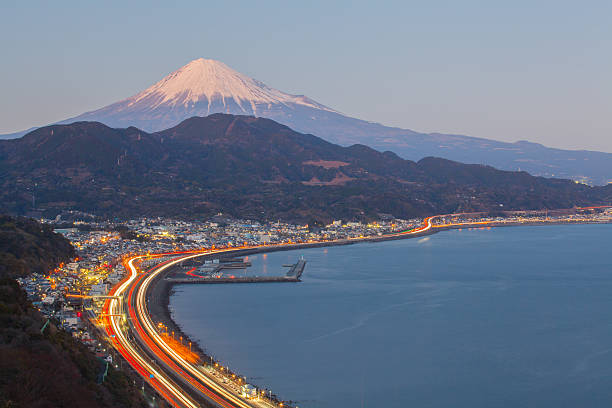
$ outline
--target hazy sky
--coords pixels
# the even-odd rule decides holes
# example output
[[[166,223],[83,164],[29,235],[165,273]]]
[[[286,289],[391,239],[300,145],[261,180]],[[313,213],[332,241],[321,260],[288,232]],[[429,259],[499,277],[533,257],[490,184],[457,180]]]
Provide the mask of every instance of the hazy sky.
[[[169,6],[171,2],[51,1],[38,2],[2,0],[0,7],[0,134],[61,120],[100,107],[135,94],[191,60],[200,57],[218,59],[237,70],[286,92],[303,94],[354,117],[425,132],[456,133],[507,141],[528,140],[556,147],[593,149],[612,152],[612,1],[400,1],[396,2],[268,1],[180,2],[180,6]]]

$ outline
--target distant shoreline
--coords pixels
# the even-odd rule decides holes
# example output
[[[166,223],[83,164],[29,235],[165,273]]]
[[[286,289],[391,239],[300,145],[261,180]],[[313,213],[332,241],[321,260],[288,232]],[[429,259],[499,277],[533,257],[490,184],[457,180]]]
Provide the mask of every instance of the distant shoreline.
[[[261,253],[288,251],[310,248],[330,247],[356,244],[382,242],[386,241],[416,238],[435,234],[442,231],[457,229],[473,228],[480,229],[506,227],[537,226],[586,224],[612,224],[612,222],[589,221],[551,221],[549,222],[524,222],[520,223],[494,222],[485,225],[479,224],[468,224],[453,226],[437,227],[421,232],[409,235],[384,236],[359,239],[312,243],[303,243],[284,246],[275,246],[247,249],[239,249],[231,252],[231,256],[243,256]],[[167,327],[169,331],[174,331],[176,337],[181,336],[187,342],[191,342],[193,351],[200,355],[204,363],[215,360],[211,350],[207,350],[202,344],[190,338],[182,327],[172,319],[169,302],[171,296],[175,293],[174,288],[175,284],[164,279],[171,271],[167,271],[154,279],[146,295],[152,320],[156,323],[161,322]],[[211,254],[200,257],[204,259],[217,256],[218,254]]]

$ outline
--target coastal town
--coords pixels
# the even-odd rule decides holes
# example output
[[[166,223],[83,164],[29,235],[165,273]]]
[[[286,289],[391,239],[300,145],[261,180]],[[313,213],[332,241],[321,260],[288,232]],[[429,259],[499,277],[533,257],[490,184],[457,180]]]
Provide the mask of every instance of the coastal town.
[[[487,213],[462,213],[407,220],[384,217],[378,221],[369,223],[336,221],[324,226],[297,225],[280,222],[263,223],[254,221],[233,219],[220,214],[205,222],[164,219],[160,218],[117,221],[80,220],[81,213],[68,222],[60,217],[42,222],[54,225],[56,231],[71,241],[78,254],[76,258],[45,274],[35,274],[18,280],[32,302],[46,317],[84,343],[99,357],[119,368],[120,359],[104,337],[103,325],[104,305],[110,292],[128,273],[123,261],[130,256],[219,249],[273,247],[282,245],[351,243],[399,238],[403,234],[412,231],[427,233],[448,228],[484,228],[519,225],[582,223],[612,223],[612,207],[591,207],[567,210],[547,211],[518,211],[495,214]],[[246,398],[259,398],[260,394],[244,379],[244,385],[235,392]],[[212,377],[224,375],[212,365],[206,368]],[[431,227],[429,231],[424,230],[422,224]]]
[[[64,328],[87,341],[90,337],[82,331],[82,298],[66,298],[66,294],[104,296],[126,273],[121,263],[122,258],[130,254],[163,253],[167,252],[196,250],[204,248],[221,248],[321,242],[382,237],[415,228],[423,223],[423,219],[404,220],[391,218],[370,223],[334,221],[326,226],[313,228],[307,225],[298,225],[279,222],[268,223],[231,219],[220,214],[207,222],[192,222],[159,218],[122,221],[73,221],[71,228],[59,228],[55,230],[68,238],[78,251],[78,257],[69,263],[63,264],[46,274],[34,274],[19,281],[34,304],[46,315],[59,321]],[[573,211],[525,211],[493,217],[476,213],[439,216],[433,220],[434,226],[489,223],[495,226],[546,223],[612,223],[612,208]],[[47,223],[65,225],[60,219],[42,221]],[[101,302],[93,302],[94,311],[100,312]]]
[[[54,230],[69,239],[78,252],[78,256],[72,262],[63,264],[46,274],[35,274],[18,280],[32,302],[45,316],[58,322],[60,326],[80,339],[101,357],[109,358],[110,354],[103,355],[105,351],[86,324],[87,318],[94,318],[101,313],[105,294],[122,279],[126,272],[120,261],[129,254],[158,253],[195,250],[206,248],[220,248],[246,246],[271,245],[377,236],[412,228],[423,220],[397,220],[366,224],[336,221],[324,228],[314,230],[306,225],[297,225],[278,222],[264,224],[248,220],[233,220],[219,215],[206,222],[191,222],[158,218],[152,219],[128,220],[124,222],[110,221],[97,222],[77,220],[68,228],[58,228]],[[60,226],[67,224],[59,218],[41,221]],[[76,214],[86,219],[87,214]],[[76,294],[84,297],[71,297]]]

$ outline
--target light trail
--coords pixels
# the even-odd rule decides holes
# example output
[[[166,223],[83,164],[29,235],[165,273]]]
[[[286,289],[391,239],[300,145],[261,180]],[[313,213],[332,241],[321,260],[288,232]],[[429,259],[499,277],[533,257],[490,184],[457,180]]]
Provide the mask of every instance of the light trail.
[[[130,364],[165,398],[174,406],[194,408],[198,408],[200,406],[196,403],[179,388],[172,384],[168,378],[158,370],[157,370],[143,357],[139,353],[131,344],[120,325],[119,319],[115,316],[106,316],[107,328],[107,332],[113,340],[115,347]],[[117,296],[121,296],[137,277],[139,272],[133,267],[133,261],[139,257],[134,257],[129,262],[130,276],[126,279],[113,291],[113,295]],[[119,300],[112,298],[105,305],[106,313],[110,315],[119,315]]]
[[[185,392],[171,382],[161,371],[154,368],[132,345],[123,331],[117,318],[122,316],[119,300],[129,287],[127,298],[128,311],[138,335],[152,354],[159,358],[171,368],[177,376],[223,408],[252,408],[254,405],[240,398],[186,360],[163,340],[151,319],[146,304],[146,296],[149,285],[157,276],[168,268],[186,260],[207,255],[258,248],[258,246],[246,246],[205,251],[186,251],[149,255],[136,255],[128,260],[127,265],[130,275],[113,290],[105,305],[104,313],[108,336],[115,336],[113,344],[126,360],[144,377],[149,373],[153,374],[153,379],[148,378],[149,383],[175,407],[178,401],[189,408],[198,406]],[[152,268],[149,273],[139,274],[133,262],[138,259],[164,256],[165,255],[184,255],[164,262]],[[397,236],[421,233],[432,228],[432,216],[424,219],[424,225],[409,231],[390,235]],[[136,311],[133,307],[132,300],[135,289],[144,275],[146,277],[136,292]],[[296,244],[288,243],[277,246],[288,246]],[[366,238],[355,238],[361,240]]]
[[[162,360],[184,381],[201,392],[212,401],[225,408],[230,408],[238,406],[242,407],[243,405],[232,405],[221,398],[214,392],[196,381],[189,373],[177,366],[173,360],[171,359],[172,355],[169,356],[168,351],[175,351],[162,341],[156,345],[152,340],[151,334],[158,335],[151,323],[145,332],[142,325],[147,323],[143,320],[147,318],[150,323],[150,319],[145,308],[145,313],[135,313],[141,310],[138,306],[136,312],[132,306],[132,299],[134,295],[134,290],[139,281],[135,281],[132,286],[128,295],[128,303],[129,313],[139,336],[153,354]],[[175,260],[166,262],[151,269],[154,270],[159,267],[164,268],[194,257],[206,255],[208,253],[202,253],[196,255],[184,256]],[[139,301],[139,296],[142,291],[142,285],[138,291],[136,299],[137,305]],[[148,274],[148,278],[155,276],[152,272]],[[128,262],[130,269],[135,267]],[[140,274],[139,279],[146,275]],[[249,404],[243,406],[251,407]],[[160,350],[160,345],[164,350]]]
[[[107,333],[113,340],[113,344],[118,351],[134,368],[141,375],[169,402],[176,407],[196,408],[200,406],[188,394],[171,380],[161,369],[157,369],[148,361],[149,357],[141,354],[131,343],[120,323],[120,317],[125,318],[122,313],[120,300],[128,289],[127,298],[127,308],[137,334],[150,353],[165,363],[175,376],[199,392],[208,399],[223,408],[251,408],[264,405],[273,406],[265,401],[247,401],[218,383],[215,379],[206,374],[167,344],[159,334],[148,312],[146,301],[147,291],[153,280],[167,269],[181,262],[202,256],[251,249],[316,245],[324,243],[334,243],[334,241],[309,242],[299,244],[291,242],[270,245],[231,247],[220,249],[185,251],[158,254],[136,255],[130,258],[125,265],[130,274],[111,291],[104,307],[103,314]],[[435,228],[445,228],[459,226],[492,224],[494,221],[469,221],[434,225],[433,221],[437,218],[484,214],[485,213],[461,213],[431,216],[424,219],[422,225],[413,229],[384,235],[380,238],[393,238],[421,234]],[[145,273],[139,274],[133,262],[143,258],[158,258],[171,255],[177,257],[158,264]],[[354,237],[335,242],[369,241],[373,237]],[[582,209],[611,208],[606,206],[577,208]]]
[[[168,268],[176,264],[185,260],[205,255],[231,251],[236,251],[236,249],[221,250],[213,251],[203,254],[185,256],[169,262],[149,273],[140,286],[136,295],[137,310],[139,319],[147,333],[161,349],[191,375],[200,381],[208,387],[235,405],[228,405],[233,406],[249,408],[254,407],[252,405],[221,386],[215,381],[203,373],[192,364],[186,360],[166,343],[157,331],[154,324],[151,320],[146,305],[146,295],[148,287],[154,278]]]

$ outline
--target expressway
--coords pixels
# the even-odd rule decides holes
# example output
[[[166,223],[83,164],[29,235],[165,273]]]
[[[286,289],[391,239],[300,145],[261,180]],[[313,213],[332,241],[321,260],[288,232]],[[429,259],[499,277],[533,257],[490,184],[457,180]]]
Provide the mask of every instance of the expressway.
[[[131,366],[169,403],[175,407],[196,408],[203,404],[226,408],[271,408],[281,406],[272,403],[266,399],[254,400],[247,400],[225,385],[200,366],[188,361],[164,340],[150,316],[147,306],[147,293],[153,281],[167,269],[185,260],[225,252],[231,252],[246,249],[242,248],[234,248],[151,255],[134,255],[122,263],[129,274],[111,290],[103,307],[102,316],[106,333],[114,347]],[[433,228],[432,220],[436,217],[428,217],[423,221],[423,225],[413,229],[390,235],[390,237],[420,234]],[[135,263],[141,260],[161,257],[170,258],[144,272],[140,272]],[[253,250],[258,247],[248,247]]]
[[[114,347],[131,366],[161,395],[171,404],[176,407],[183,407],[194,408],[200,405],[190,397],[144,353],[144,351],[134,344],[127,331],[126,320],[122,308],[122,300],[113,298],[106,301],[103,310],[105,330]],[[129,275],[110,291],[111,296],[123,297],[127,291],[138,277],[138,271],[134,268],[129,268]],[[137,258],[131,258],[131,262]]]
[[[275,404],[266,399],[246,399],[200,366],[187,360],[183,355],[168,344],[160,334],[148,311],[147,302],[147,293],[153,281],[169,268],[185,260],[225,252],[232,252],[247,249],[257,249],[258,247],[231,248],[158,254],[136,255],[125,260],[123,264],[129,274],[111,290],[105,303],[101,314],[106,332],[114,347],[147,382],[169,403],[175,407],[195,408],[204,405],[225,408],[271,408],[282,407],[282,404]],[[438,226],[433,224],[433,220],[442,216],[432,216],[424,219],[422,225],[413,229],[383,236],[389,238],[423,234]],[[142,260],[163,257],[157,265],[144,272],[139,271],[136,263]],[[344,243],[369,240],[368,238],[354,238],[337,242]],[[316,242],[309,244],[301,244],[302,247],[321,243]],[[288,245],[279,243],[278,248]]]
[[[123,264],[129,274],[110,291],[105,302],[101,315],[106,333],[115,348],[146,381],[172,406],[191,408],[206,406],[226,408],[238,407],[243,408],[273,408],[282,407],[282,403],[276,404],[266,399],[246,399],[238,395],[237,391],[226,385],[203,367],[189,361],[178,351],[173,348],[164,340],[150,316],[147,305],[147,293],[155,279],[162,276],[163,272],[180,262],[190,259],[219,253],[262,248],[255,246],[157,254],[135,255],[125,260]],[[323,244],[345,244],[363,241],[374,241],[380,239],[391,239],[424,234],[435,228],[470,226],[492,224],[492,221],[474,221],[434,224],[433,221],[438,218],[459,216],[471,213],[460,213],[426,217],[420,226],[412,229],[384,235],[379,237],[355,237],[342,240],[296,244],[289,243],[264,246],[268,250],[295,247],[319,246]],[[141,272],[135,264],[140,260],[160,258],[160,262],[149,270]]]
[[[132,366],[142,376],[174,407],[197,407],[203,404],[226,408],[238,407],[245,408],[270,408],[280,406],[271,404],[267,399],[248,400],[238,395],[235,391],[223,384],[200,366],[188,361],[183,355],[168,344],[159,333],[148,312],[146,295],[152,281],[161,273],[180,262],[193,258],[211,254],[232,251],[237,249],[225,249],[183,254],[162,254],[173,258],[159,264],[145,272],[140,272],[134,262],[151,256],[145,255],[131,257],[123,264],[130,274],[114,288],[104,307],[103,314],[107,333],[116,349]],[[122,314],[127,314],[127,320]]]

